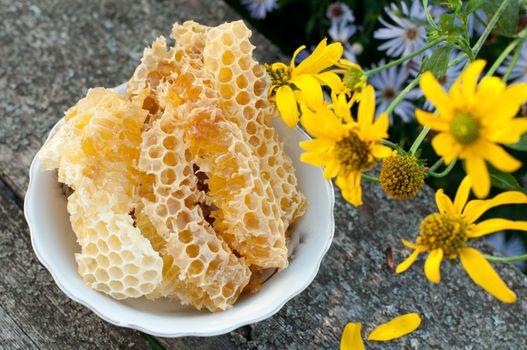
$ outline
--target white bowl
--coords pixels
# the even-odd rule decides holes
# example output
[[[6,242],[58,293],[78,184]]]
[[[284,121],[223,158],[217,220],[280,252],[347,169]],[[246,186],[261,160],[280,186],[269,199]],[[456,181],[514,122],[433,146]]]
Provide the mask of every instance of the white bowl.
[[[295,242],[289,267],[269,279],[258,293],[240,298],[233,308],[224,312],[212,313],[181,306],[176,302],[163,299],[152,301],[142,298],[118,301],[85,285],[78,273],[74,253],[80,250],[74,233],[71,228],[66,206],[66,199],[58,185],[56,172],[45,170],[37,157],[33,160],[30,170],[30,179],[24,206],[26,218],[30,229],[33,248],[40,262],[47,268],[62,291],[70,298],[84,305],[105,320],[116,325],[140,330],[150,334],[165,337],[192,336],[211,336],[226,333],[236,328],[265,319],[278,312],[285,303],[305,289],[313,280],[318,272],[321,261],[332,241],[334,230],[333,208],[334,204],[334,194],[331,182],[323,180],[321,169],[310,166],[299,161],[301,150],[298,145],[299,141],[308,140],[309,136],[298,128],[288,129],[279,118],[275,118],[275,126],[283,140],[286,153],[292,158],[299,182],[300,189],[307,197],[309,204],[306,214],[296,222],[291,232]],[[125,92],[125,84],[115,88],[121,93]],[[60,120],[50,132],[52,135]]]

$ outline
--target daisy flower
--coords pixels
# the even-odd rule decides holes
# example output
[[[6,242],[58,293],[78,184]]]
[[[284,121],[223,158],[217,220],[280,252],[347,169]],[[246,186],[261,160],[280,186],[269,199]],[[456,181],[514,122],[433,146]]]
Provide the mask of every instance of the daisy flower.
[[[275,99],[277,107],[284,122],[290,127],[294,127],[297,123],[300,114],[297,105],[297,99],[302,99],[308,104],[312,101],[317,101],[322,99],[322,92],[321,85],[330,85],[336,89],[341,86],[332,86],[336,83],[341,84],[340,79],[334,72],[328,71],[328,69],[338,63],[341,58],[343,51],[343,45],[339,42],[327,45],[327,39],[323,39],[309,56],[304,59],[299,65],[295,64],[296,57],[306,46],[302,46],[296,50],[292,58],[289,66],[280,62],[270,65],[266,65],[266,69],[272,81],[272,84],[269,90],[269,97]]]
[[[351,36],[356,33],[356,26],[350,23],[341,21],[339,22],[333,22],[330,27],[328,33],[332,40],[340,42],[344,44],[347,43]]]
[[[420,235],[417,239],[415,244],[403,240],[404,245],[414,250],[412,254],[395,269],[397,273],[404,272],[413,264],[419,254],[427,252],[429,253],[424,266],[425,275],[432,283],[440,283],[440,267],[443,257],[452,261],[459,257],[463,267],[471,279],[490,294],[503,302],[511,303],[516,301],[516,296],[505,284],[482,254],[468,245],[471,240],[497,231],[510,229],[527,231],[527,221],[514,221],[498,218],[490,219],[475,223],[488,209],[507,204],[527,204],[527,195],[517,191],[510,191],[502,193],[491,199],[485,200],[474,200],[467,202],[472,185],[470,177],[466,177],[459,186],[454,202],[439,189],[436,193],[436,201],[439,212],[429,215],[420,224]]]
[[[259,19],[265,19],[266,15],[278,7],[276,0],[241,0],[241,2],[250,12],[252,18]]]
[[[478,79],[485,65],[485,60],[476,60],[462,73],[454,83],[447,94],[431,72],[425,72],[420,80],[420,87],[424,94],[436,108],[440,115],[435,115],[421,110],[416,110],[416,116],[419,123],[439,133],[432,139],[432,145],[436,153],[444,159],[445,164],[450,164],[456,157],[464,160],[467,173],[472,181],[474,193],[481,199],[488,195],[491,186],[490,177],[486,162],[503,172],[514,172],[521,167],[522,163],[509,155],[499,144],[515,144],[527,130],[527,118],[515,118],[521,106],[527,99],[527,84],[516,84],[508,87],[497,77],[484,77],[478,85]]]
[[[513,68],[509,77],[512,83],[527,83],[527,45],[523,45],[521,50],[520,55],[514,67]],[[498,73],[504,75],[511,64],[512,60],[512,54],[506,58],[504,62],[498,69]]]
[[[349,6],[340,2],[336,2],[329,5],[326,11],[326,15],[329,20],[333,23],[338,22],[354,22],[355,18],[352,11]]]
[[[341,189],[343,197],[357,207],[362,204],[362,198],[361,181],[362,173],[371,169],[377,164],[379,160],[390,155],[392,150],[388,147],[381,144],[382,139],[388,137],[387,131],[389,126],[387,114],[382,114],[374,122],[375,106],[375,94],[372,86],[368,85],[362,92],[358,110],[358,117],[356,122],[346,116],[339,116],[327,105],[321,104],[317,110],[313,111],[302,104],[302,113],[301,122],[304,127],[315,139],[313,140],[300,142],[300,146],[307,151],[300,156],[301,160],[312,165],[324,167],[324,178],[330,179],[336,176],[336,184]],[[343,123],[342,118],[348,121]]]
[[[390,104],[401,92],[405,87],[405,83],[409,75],[408,70],[403,67],[398,67],[394,66],[384,70],[370,77],[369,81],[374,88],[375,88],[377,100],[377,113],[385,111]],[[414,110],[414,106],[410,101],[410,99],[414,98],[416,93],[415,90],[410,93],[395,107],[394,112],[402,118],[403,122],[410,122],[413,118]],[[385,64],[384,60],[380,60],[379,67]],[[390,115],[390,123],[393,123],[392,117]]]
[[[374,32],[374,38],[387,41],[377,48],[381,51],[385,50],[388,55],[394,57],[400,57],[405,56],[415,51],[426,44],[426,15],[420,1],[413,1],[410,9],[405,2],[401,2],[401,8],[398,8],[396,4],[391,4],[390,8],[385,8],[386,13],[393,22],[393,24],[389,23],[380,17],[379,21],[385,26]]]

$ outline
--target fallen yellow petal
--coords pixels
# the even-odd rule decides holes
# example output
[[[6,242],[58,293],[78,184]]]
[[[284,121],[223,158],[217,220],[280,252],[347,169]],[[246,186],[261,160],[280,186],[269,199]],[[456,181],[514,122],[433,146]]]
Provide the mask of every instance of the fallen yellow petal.
[[[361,323],[348,323],[345,327],[341,339],[340,350],[365,350],[361,335]]]
[[[411,313],[399,316],[386,323],[381,325],[369,334],[368,340],[379,341],[387,341],[395,339],[403,336],[412,332],[418,328],[421,323],[421,317],[416,313]]]

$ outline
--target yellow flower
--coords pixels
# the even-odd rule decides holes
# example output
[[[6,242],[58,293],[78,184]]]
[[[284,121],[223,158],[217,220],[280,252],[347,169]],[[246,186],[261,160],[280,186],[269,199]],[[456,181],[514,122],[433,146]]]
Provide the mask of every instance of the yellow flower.
[[[382,341],[387,341],[396,339],[412,332],[418,328],[421,322],[421,318],[416,312],[399,316],[386,323],[381,325],[371,332],[367,340]],[[365,350],[361,335],[361,323],[348,323],[344,329],[341,339],[340,350]]]
[[[478,79],[485,65],[485,61],[477,60],[471,64],[454,83],[447,94],[430,72],[425,72],[420,80],[420,86],[426,96],[437,108],[439,116],[416,109],[416,118],[422,124],[440,133],[432,139],[432,145],[437,154],[443,157],[447,165],[457,157],[465,161],[466,170],[473,183],[473,192],[481,199],[488,195],[491,186],[489,173],[486,165],[486,161],[499,170],[506,172],[512,172],[517,170],[521,167],[521,163],[506,152],[499,144],[512,144],[518,142],[522,134],[527,132],[527,118],[515,118],[521,106],[527,99],[527,83],[515,84],[508,87],[498,77],[484,77],[478,85]]]
[[[300,146],[307,151],[301,155],[301,160],[315,166],[324,166],[324,178],[329,179],[337,176],[336,183],[340,188],[345,199],[356,206],[362,205],[361,179],[362,173],[374,167],[380,159],[387,157],[391,154],[391,149],[381,144],[382,139],[388,136],[387,132],[389,124],[388,116],[383,113],[374,122],[375,106],[375,99],[374,90],[370,85],[364,89],[358,109],[357,123],[352,118],[345,115],[340,116],[335,113],[340,107],[332,107],[322,104],[314,112],[302,103],[302,124],[305,128],[316,139],[308,141],[301,142]]]
[[[343,53],[343,48],[342,44],[338,42],[327,45],[327,39],[323,39],[311,54],[296,67],[295,62],[297,54],[306,48],[302,46],[296,50],[292,58],[289,66],[279,62],[266,67],[272,81],[272,85],[269,91],[269,98],[275,98],[277,107],[283,120],[289,127],[293,127],[297,124],[299,116],[299,111],[297,105],[297,100],[304,100],[308,103],[313,100],[317,101],[322,99],[322,92],[321,85],[328,85],[332,88],[338,89],[341,83],[340,78],[332,71],[326,70],[338,63]]]
[[[436,201],[439,211],[426,217],[421,224],[420,230],[421,234],[417,239],[415,244],[403,240],[403,244],[415,251],[406,260],[397,267],[396,272],[401,273],[408,269],[416,259],[420,253],[429,252],[424,267],[425,275],[431,282],[438,283],[440,279],[440,265],[444,257],[454,261],[459,256],[463,267],[474,282],[496,298],[509,304],[516,300],[516,295],[508,288],[481,253],[467,245],[470,240],[498,231],[510,229],[527,231],[527,221],[514,221],[498,218],[490,219],[475,223],[486,211],[494,207],[506,204],[527,204],[527,195],[521,192],[513,191],[503,192],[492,199],[467,201],[472,184],[471,178],[467,176],[462,182],[457,192],[453,204],[449,197],[444,194],[442,188],[436,192]]]

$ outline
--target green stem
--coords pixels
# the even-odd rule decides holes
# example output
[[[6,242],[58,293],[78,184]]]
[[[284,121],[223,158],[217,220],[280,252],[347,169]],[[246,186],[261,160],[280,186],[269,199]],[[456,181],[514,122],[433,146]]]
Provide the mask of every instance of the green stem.
[[[428,172],[433,172],[439,168],[444,162],[444,158],[442,157],[437,161],[429,168]]]
[[[376,177],[365,174],[362,174],[362,177],[366,180],[371,182],[375,182],[377,183],[381,181]]]
[[[419,134],[412,145],[408,153],[412,155],[415,155],[416,152],[424,139],[430,130],[430,128],[425,126],[423,129]]]
[[[397,149],[401,147],[400,146],[388,140],[384,140],[383,138],[382,143],[382,144],[388,146],[393,149]]]
[[[495,262],[505,262],[509,263],[511,262],[522,261],[527,260],[527,254],[523,254],[523,255],[508,257],[497,257],[489,255],[484,255],[485,258],[490,261]]]
[[[419,80],[420,76],[416,76],[405,88],[401,92],[390,104],[385,111],[386,114],[390,115],[398,104],[403,100],[410,91],[416,87],[419,82]]]
[[[437,173],[432,170],[427,171],[427,175],[431,176],[435,178],[440,178],[444,177],[449,174],[456,164],[457,163],[457,159],[454,159],[441,173]]]
[[[510,0],[503,0],[486,27],[484,31],[472,49],[473,56],[476,57],[490,34],[494,28],[497,22],[503,13],[506,8],[509,4]]]
[[[502,79],[503,82],[506,83],[521,54],[522,48],[525,42],[525,39],[521,39],[521,43],[516,47],[516,50],[512,58],[509,66]]]
[[[370,76],[377,73],[381,71],[400,64],[414,57],[436,45],[443,41],[445,37],[441,37],[434,40],[415,51],[405,56],[381,66],[380,66],[364,72],[365,76]]]

